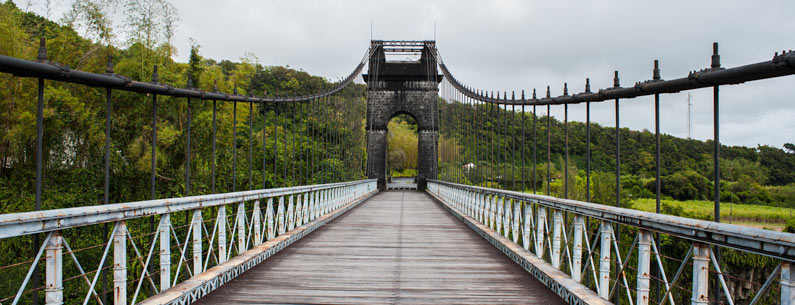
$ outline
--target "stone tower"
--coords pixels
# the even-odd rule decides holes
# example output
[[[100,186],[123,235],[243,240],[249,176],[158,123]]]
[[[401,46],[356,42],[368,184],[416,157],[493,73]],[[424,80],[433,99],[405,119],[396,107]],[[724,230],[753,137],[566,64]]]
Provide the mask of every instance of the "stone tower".
[[[434,53],[435,41],[383,41],[377,40],[371,42],[371,54],[369,60],[369,73],[362,76],[368,84],[367,101],[367,176],[378,180],[379,189],[386,189],[387,165],[387,124],[395,115],[407,114],[413,117],[418,125],[418,190],[424,190],[427,184],[427,179],[437,179],[437,144],[439,127],[437,106],[438,94],[438,85],[442,78],[437,72],[437,63]],[[387,60],[386,55],[404,56],[420,54],[419,60]]]

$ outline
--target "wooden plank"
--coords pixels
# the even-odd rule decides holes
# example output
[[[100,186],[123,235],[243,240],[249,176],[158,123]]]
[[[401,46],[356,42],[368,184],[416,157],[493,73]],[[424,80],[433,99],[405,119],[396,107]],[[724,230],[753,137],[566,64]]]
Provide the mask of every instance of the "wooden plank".
[[[438,205],[426,193],[411,191],[387,191],[379,194],[276,255],[200,300],[198,304],[328,303],[341,304],[449,303],[493,304],[497,303],[528,304],[565,304],[560,298],[461,222]]]

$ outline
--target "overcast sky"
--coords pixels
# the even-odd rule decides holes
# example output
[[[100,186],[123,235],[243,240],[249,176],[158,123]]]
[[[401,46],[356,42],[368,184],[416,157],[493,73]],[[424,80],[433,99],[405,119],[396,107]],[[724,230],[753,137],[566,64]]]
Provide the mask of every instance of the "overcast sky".
[[[374,39],[436,40],[444,61],[458,79],[475,88],[499,91],[552,87],[553,95],[561,94],[564,81],[569,83],[570,92],[582,92],[586,76],[590,77],[593,89],[612,86],[612,71],[618,70],[624,87],[651,78],[653,59],[660,59],[663,80],[686,76],[688,71],[709,67],[712,42],[719,42],[723,67],[733,67],[771,59],[774,52],[795,47],[794,0],[770,1],[726,0],[705,1],[679,0],[654,1],[640,0],[606,1],[488,1],[466,0],[435,1],[419,0],[391,1],[314,1],[171,0],[181,17],[174,42],[179,52],[178,61],[187,61],[190,37],[202,45],[201,54],[208,58],[237,60],[250,51],[265,65],[286,65],[335,80],[348,74],[360,60],[369,44],[371,32]],[[780,147],[787,142],[795,142],[795,76],[721,88],[721,142],[728,145],[755,146],[760,143]],[[687,137],[687,93],[664,95],[661,99],[661,128],[663,133]],[[693,138],[712,139],[712,89],[692,90]],[[622,104],[622,127],[654,130],[653,97],[624,100]],[[592,120],[611,127],[614,121],[613,103],[592,104]],[[585,121],[584,105],[570,106],[570,120]],[[562,118],[562,106],[553,107],[552,116]]]

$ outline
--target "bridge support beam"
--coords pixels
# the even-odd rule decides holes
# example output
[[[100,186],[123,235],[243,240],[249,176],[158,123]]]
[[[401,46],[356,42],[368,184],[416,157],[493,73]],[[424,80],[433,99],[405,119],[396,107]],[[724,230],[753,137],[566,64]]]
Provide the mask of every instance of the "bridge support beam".
[[[511,224],[511,220],[512,216],[511,211],[511,199],[507,197],[503,197],[502,201],[503,211],[503,236],[507,238],[509,237],[510,230]]]
[[[543,259],[544,251],[544,245],[545,227],[547,214],[546,212],[546,208],[538,204],[537,209],[536,234],[535,247],[535,253],[537,257]]]
[[[520,234],[519,230],[521,215],[521,201],[512,198],[512,205],[514,212],[513,211],[512,232],[512,239],[514,243],[518,243]]]
[[[562,217],[562,212],[559,210],[553,210],[552,250],[551,251],[551,263],[556,269],[560,269],[561,261],[561,245],[562,237],[561,235],[563,218]]]
[[[254,246],[258,245],[262,243],[261,228],[261,216],[260,203],[258,199],[254,203],[252,216],[253,228],[252,234],[253,236],[253,240]]]
[[[240,254],[246,251],[246,242],[245,219],[245,204],[246,203],[242,202],[238,204],[237,215],[237,225],[238,249],[237,253]]]
[[[286,196],[283,196],[279,197],[276,219],[277,225],[277,235],[281,235],[285,233],[286,232],[285,227],[286,229],[284,214],[285,216],[284,205],[284,197]],[[328,211],[324,210],[324,214]]]
[[[160,291],[167,290],[170,286],[171,262],[170,241],[171,225],[170,214],[163,214],[159,228],[160,260]]]
[[[582,241],[584,230],[584,221],[583,216],[579,215],[575,215],[574,219],[573,236],[572,269],[572,278],[579,283],[581,282],[582,264],[582,253],[583,247],[582,248],[583,239]]]
[[[120,221],[117,225],[116,231],[113,238],[114,256],[113,270],[114,294],[114,305],[124,305],[127,301],[127,261],[126,254],[127,250],[126,245],[127,232],[126,221]]]
[[[638,234],[638,264],[637,283],[636,287],[637,293],[637,305],[649,305],[650,277],[651,251],[651,235],[648,231],[640,230]]]
[[[273,198],[268,198],[266,209],[266,240],[270,240],[274,238],[276,232],[274,224],[275,222],[274,217]]]
[[[59,231],[52,232],[52,234],[45,248],[46,252],[45,287],[45,303],[48,305],[58,305],[63,304],[63,262],[62,258],[63,250],[63,237]]]
[[[522,240],[524,249],[530,251],[530,233],[533,228],[531,227],[532,217],[533,217],[532,206],[530,203],[522,201],[522,206],[524,210],[523,224],[522,231]],[[482,223],[482,219],[477,219]]]
[[[305,195],[303,194],[299,194],[297,195],[296,196],[296,202],[295,217],[296,227],[300,227],[302,225],[303,221],[303,203]]]
[[[503,220],[504,218],[503,213],[504,197],[500,198],[499,196],[495,196],[496,210],[496,224],[495,231],[499,234],[503,228]]]
[[[607,299],[609,298],[610,290],[611,248],[612,225],[608,222],[602,221],[600,231],[600,238],[601,236],[600,246],[599,281],[599,289],[598,293],[600,297]]]
[[[202,231],[203,225],[201,213],[201,209],[196,209],[193,214],[192,227],[193,225],[192,232],[193,258],[193,275],[199,274],[203,272],[202,255]],[[219,211],[225,210],[223,206],[219,207]],[[221,256],[219,251],[219,261],[221,260]],[[219,229],[222,223],[218,223]]]
[[[303,216],[303,222],[304,224],[309,222],[310,214],[310,197],[312,196],[312,192],[302,193],[303,203],[304,201],[302,214]],[[358,199],[358,196],[354,196],[357,197]]]
[[[691,305],[708,305],[708,288],[709,268],[710,256],[709,252],[710,250],[707,244],[694,243],[693,250],[693,264],[692,287],[692,292]]]
[[[288,199],[287,211],[286,212],[287,231],[291,231],[294,227],[295,223],[294,214],[294,196],[290,195]]]
[[[781,291],[781,305],[790,305],[795,304],[795,277],[793,277],[792,264],[788,262],[781,262],[781,279],[780,283]]]
[[[220,264],[226,261],[227,254],[226,239],[227,236],[226,231],[227,228],[226,223],[226,207],[219,207],[217,214],[216,226],[218,231],[218,263]]]

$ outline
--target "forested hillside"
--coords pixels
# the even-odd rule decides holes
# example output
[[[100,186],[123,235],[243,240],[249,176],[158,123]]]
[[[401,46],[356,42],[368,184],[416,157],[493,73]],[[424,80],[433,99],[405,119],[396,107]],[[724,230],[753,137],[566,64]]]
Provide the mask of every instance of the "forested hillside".
[[[337,98],[317,102],[314,107],[308,103],[284,106],[237,103],[237,176],[232,176],[233,102],[217,102],[217,193],[245,189],[326,182],[362,178],[365,153],[363,148],[364,86],[352,84]],[[175,62],[168,35],[143,25],[141,31],[152,31],[147,35],[132,36],[119,46],[109,45],[101,39],[85,39],[66,21],[56,23],[31,13],[23,12],[10,1],[0,4],[0,55],[36,59],[40,36],[46,39],[48,59],[71,68],[96,73],[105,73],[109,55],[112,59],[114,73],[142,81],[151,81],[154,67],[158,67],[159,82],[176,87],[188,87],[189,75],[194,87],[207,91],[238,92],[244,95],[290,96],[318,92],[332,85],[329,80],[302,71],[260,63],[254,55],[247,54],[237,62],[202,58],[198,42],[191,47],[190,63]],[[46,209],[102,204],[103,187],[105,100],[104,89],[45,80],[43,193],[42,206]],[[34,207],[36,112],[36,80],[0,73],[0,107],[4,114],[0,124],[0,213],[31,211]],[[112,95],[110,203],[150,199],[149,191],[152,96],[115,90]],[[157,122],[157,198],[166,198],[186,195],[185,176],[188,102],[184,98],[158,97]],[[190,104],[192,113],[191,128],[191,195],[211,193],[212,101],[193,100]],[[93,24],[84,36],[103,37],[112,33],[112,29],[102,28],[103,16],[88,15],[90,8],[77,8],[75,23]],[[249,182],[249,135],[253,138],[252,178]],[[262,142],[263,125],[266,133],[266,144]],[[249,131],[249,118],[254,129]]]
[[[459,103],[440,102],[442,137],[454,138],[461,156],[454,157],[442,152],[442,173],[453,173],[453,165],[457,168],[479,156],[496,162],[480,162],[477,169],[458,171],[466,175],[465,179],[476,184],[498,183],[501,187],[520,190],[523,170],[525,179],[525,191],[533,191],[533,115],[528,107],[525,115],[524,170],[522,164],[521,144],[522,126],[521,112],[517,114],[511,123],[511,114],[495,107],[480,106],[476,110],[477,128],[474,136],[470,129],[450,126],[472,126],[472,108]],[[763,145],[757,147],[721,146],[721,199],[726,202],[772,205],[795,208],[795,145],[787,143],[784,149]],[[711,200],[713,179],[712,142],[680,138],[663,134],[661,138],[661,192],[665,198],[680,200]],[[627,198],[654,198],[655,150],[654,133],[647,131],[636,131],[621,127],[621,186]],[[591,161],[593,202],[612,204],[615,200],[615,128],[591,123]],[[569,198],[585,200],[586,126],[583,122],[569,122]],[[551,191],[553,195],[563,196],[563,172],[565,152],[564,122],[553,117],[551,121]],[[540,192],[545,189],[547,150],[547,117],[539,116],[536,121],[537,135],[536,189]]]

